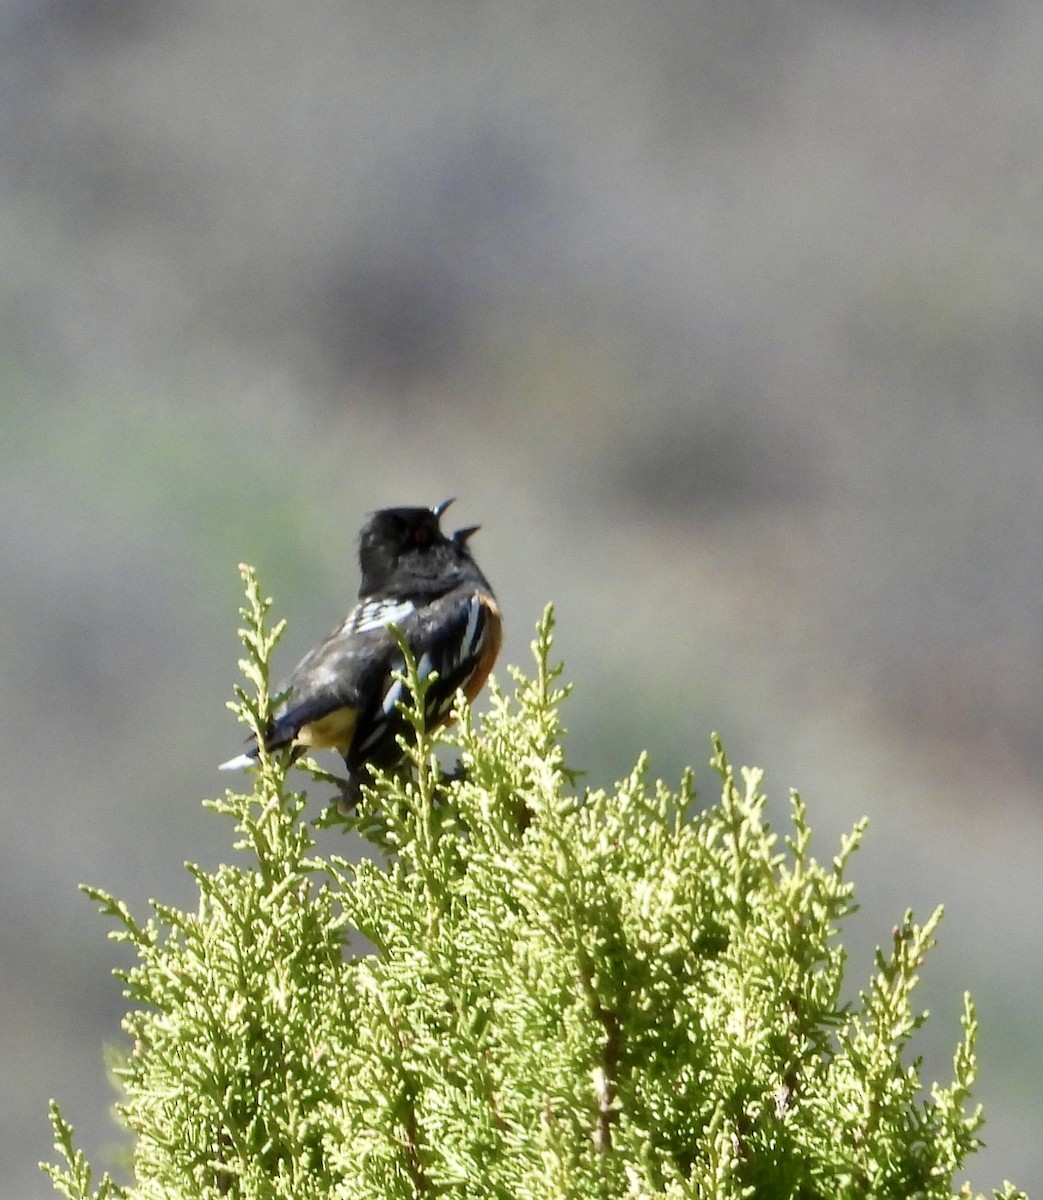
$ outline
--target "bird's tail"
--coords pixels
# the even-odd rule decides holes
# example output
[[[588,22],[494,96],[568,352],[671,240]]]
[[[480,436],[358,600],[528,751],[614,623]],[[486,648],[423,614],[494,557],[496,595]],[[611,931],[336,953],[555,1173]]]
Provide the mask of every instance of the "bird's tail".
[[[257,764],[257,755],[255,751],[254,753],[243,753],[218,765],[218,770],[227,771],[240,771]]]

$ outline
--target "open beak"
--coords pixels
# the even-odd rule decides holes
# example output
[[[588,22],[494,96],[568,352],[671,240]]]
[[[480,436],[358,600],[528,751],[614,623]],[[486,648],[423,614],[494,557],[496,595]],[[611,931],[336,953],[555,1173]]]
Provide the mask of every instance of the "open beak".
[[[441,517],[449,506],[455,501],[455,497],[446,499],[432,507],[431,511],[437,518]]]

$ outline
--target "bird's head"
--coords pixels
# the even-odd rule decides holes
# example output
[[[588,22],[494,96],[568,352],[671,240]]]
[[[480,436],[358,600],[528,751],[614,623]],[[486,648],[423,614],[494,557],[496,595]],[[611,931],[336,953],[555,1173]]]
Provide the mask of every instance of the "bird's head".
[[[360,532],[359,559],[362,575],[360,599],[379,594],[393,596],[441,594],[457,585],[468,570],[476,570],[466,542],[481,527],[475,526],[461,529],[448,536],[441,531],[440,518],[451,503],[451,498],[432,507],[398,507],[379,510],[373,513]]]

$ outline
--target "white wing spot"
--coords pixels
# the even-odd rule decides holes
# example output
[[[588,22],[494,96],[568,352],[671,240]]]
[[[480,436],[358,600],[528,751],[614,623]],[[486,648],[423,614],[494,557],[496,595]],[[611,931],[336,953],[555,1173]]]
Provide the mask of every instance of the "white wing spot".
[[[467,653],[473,652],[480,640],[478,633],[479,622],[482,615],[482,606],[480,600],[474,596],[471,601],[471,610],[463,639],[463,646],[467,647]]]
[[[383,628],[390,624],[399,624],[415,612],[416,606],[411,600],[371,600],[360,603],[353,609],[347,620],[348,633],[358,633]]]
[[[401,681],[395,680],[386,694],[381,707],[383,712],[389,715],[394,712],[398,703],[403,701],[405,692],[404,686]]]

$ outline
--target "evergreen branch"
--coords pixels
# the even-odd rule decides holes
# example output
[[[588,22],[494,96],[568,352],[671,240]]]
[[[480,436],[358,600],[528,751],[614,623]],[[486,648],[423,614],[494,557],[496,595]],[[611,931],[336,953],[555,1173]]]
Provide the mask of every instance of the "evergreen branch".
[[[805,1200],[952,1200],[955,1177],[976,1147],[982,1112],[975,1104],[977,1016],[967,996],[949,1082],[923,1086],[913,1044],[927,1016],[914,1008],[915,990],[937,932],[940,909],[920,925],[906,912],[856,1000],[846,1003],[842,923],[855,908],[849,865],[865,828],[860,822],[824,863],[814,857],[808,807],[795,791],[781,837],[768,826],[761,772],[734,769],[715,735],[712,761],[720,782],[719,802],[697,804],[690,770],[676,790],[650,777],[645,754],[614,789],[580,791],[562,746],[560,665],[552,665],[553,612],[548,606],[537,625],[531,677],[514,668],[511,694],[491,683],[487,712],[480,717],[457,695],[455,730],[427,728],[426,699],[431,684],[402,645],[406,770],[374,776],[347,828],[374,843],[355,858],[319,854],[304,795],[286,791],[287,755],[261,753],[248,794],[228,793],[208,806],[231,822],[237,857],[213,870],[188,865],[199,903],[189,912],[156,902],[147,921],[100,888],[85,889],[138,959],[122,976],[131,1008],[123,1024],[132,1044],[116,1069],[122,1118],[133,1139],[134,1183],[96,1182],[62,1112],[51,1106],[58,1164],[44,1168],[67,1200],[151,1200],[226,1195],[241,1200],[395,1200],[437,1196],[446,1200],[668,1200],[798,1196]],[[250,733],[262,741],[273,711],[269,662],[282,630],[250,569],[243,566],[242,683],[233,708]],[[435,755],[447,744],[460,752],[460,777],[443,778]],[[374,951],[345,956],[351,932],[370,937]],[[310,762],[313,779],[327,787],[336,778]],[[1027,1200],[1009,1184],[995,1198]]]

